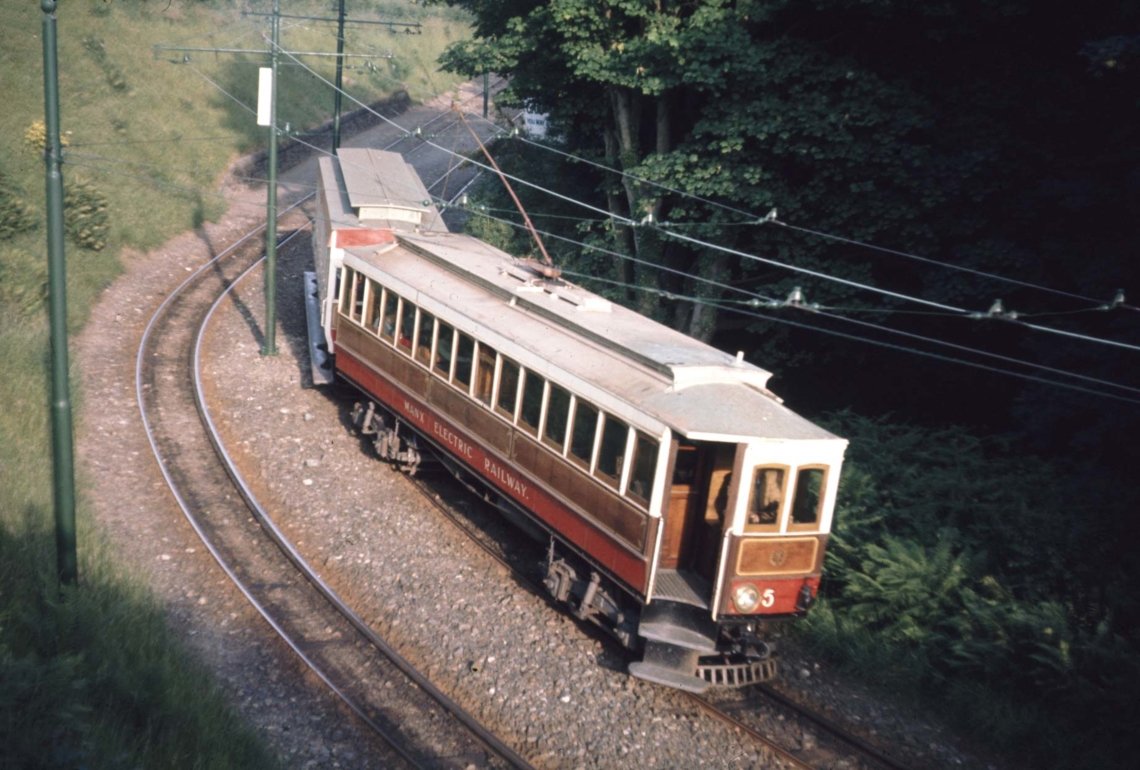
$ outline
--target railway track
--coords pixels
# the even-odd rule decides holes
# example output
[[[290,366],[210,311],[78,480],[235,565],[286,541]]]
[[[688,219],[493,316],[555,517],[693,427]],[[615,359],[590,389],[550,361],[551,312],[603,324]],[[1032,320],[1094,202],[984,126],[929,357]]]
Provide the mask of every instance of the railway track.
[[[807,770],[841,767],[847,770],[904,770],[909,767],[839,724],[779,693],[771,687],[760,685],[741,690],[714,691],[710,694],[698,695],[678,691],[677,695],[710,717],[733,727],[769,750],[779,766]],[[449,474],[444,466],[433,464],[428,472],[411,479],[413,484],[441,515],[480,548],[538,595],[545,596],[546,592],[534,567],[533,543],[520,542],[523,538],[488,505],[482,505],[470,495],[483,496],[481,489]],[[611,638],[589,625],[582,625],[587,632],[606,643],[617,646]]]
[[[457,706],[435,696],[404,701],[404,694],[423,686],[408,663],[381,663],[384,645],[348,608],[337,608],[335,593],[317,579],[274,527],[230,465],[211,425],[200,382],[187,386],[187,361],[196,360],[202,334],[189,334],[188,328],[201,329],[226,290],[256,265],[259,249],[238,245],[198,271],[166,301],[148,329],[138,355],[137,384],[139,403],[155,455],[171,459],[163,471],[188,518],[218,560],[251,601],[298,654],[390,748],[382,761],[385,766],[526,766],[525,761],[471,724]],[[792,714],[799,708],[791,703],[779,704],[785,716],[757,717],[756,699],[701,699],[696,705],[767,746],[779,767],[902,767],[854,740],[842,737],[842,728],[824,726],[818,717]],[[424,175],[436,194],[443,195],[462,172],[462,162],[449,158],[417,161],[428,169]],[[468,525],[460,528],[517,574],[530,578],[525,566],[534,553],[513,554],[509,546],[497,545]],[[420,137],[400,136],[385,147],[404,147],[414,161],[429,148]],[[459,125],[442,112],[428,125],[436,140]],[[454,509],[443,502],[439,492],[429,492],[428,497],[454,520]],[[781,721],[795,724],[771,735],[770,724]],[[439,729],[458,717],[464,729]],[[215,453],[222,458],[217,463],[200,460]],[[455,734],[471,729],[474,735],[460,740]]]
[[[165,480],[188,521],[226,574],[310,671],[323,681],[384,745],[376,759],[382,767],[529,767],[528,762],[435,687],[340,600],[282,536],[254,496],[226,452],[208,410],[199,363],[203,338],[213,313],[233,286],[261,263],[261,227],[244,235],[192,274],[168,296],[148,323],[136,356],[136,396],[146,433]],[[298,229],[282,240],[281,248],[308,248],[308,239]]]

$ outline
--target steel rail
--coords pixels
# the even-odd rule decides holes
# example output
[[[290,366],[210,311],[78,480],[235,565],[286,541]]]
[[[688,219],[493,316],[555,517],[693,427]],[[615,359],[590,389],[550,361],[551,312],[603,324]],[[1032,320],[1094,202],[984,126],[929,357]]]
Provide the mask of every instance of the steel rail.
[[[239,576],[220,551],[192,510],[190,505],[163,459],[160,446],[148,413],[144,386],[145,357],[152,346],[151,340],[157,326],[187,289],[201,279],[206,271],[213,269],[223,260],[233,255],[239,247],[265,230],[263,224],[247,233],[187,277],[161,304],[152,317],[143,334],[136,358],[136,396],[144,429],[163,476],[183,514],[211,555],[238,589],[278,635],[319,678],[374,732],[388,743],[399,756],[414,766],[424,766],[424,761],[413,756],[403,745],[363,711],[362,707],[331,680],[315,661],[306,654],[300,642],[293,638]],[[491,735],[479,725],[472,731],[484,745],[514,767],[530,767],[492,735],[487,741],[480,734]],[[199,329],[195,345],[194,378],[196,407],[200,410],[203,403],[200,361],[202,340],[208,318]],[[229,283],[222,295],[213,304],[207,316],[211,316],[231,290],[265,260],[263,256]],[[440,704],[442,708],[460,720],[457,707]],[[348,620],[356,627],[367,626],[354,614]],[[212,441],[216,441],[216,427],[211,422],[208,430]],[[379,639],[373,632],[366,635],[371,644]],[[249,491],[247,486],[241,488],[242,497],[248,499]],[[406,661],[404,666],[396,665],[408,677]],[[432,698],[430,688],[420,688]],[[282,241],[287,242],[299,233],[295,233]],[[303,201],[282,212],[282,216]],[[226,464],[232,466],[232,462],[227,459]]]
[[[785,710],[821,729],[831,738],[849,747],[862,759],[887,770],[907,770],[908,766],[899,762],[830,720],[763,685],[754,685],[753,689]],[[489,544],[478,526],[467,521],[467,516],[459,514],[427,480],[417,477],[408,477],[411,484],[445,519],[485,553],[540,596],[545,596],[546,590],[533,576],[520,570],[500,549]],[[816,766],[790,751],[752,726],[729,713],[702,695],[678,691],[703,712],[737,729],[767,748],[781,760],[801,770],[817,770]],[[440,461],[440,473],[446,473],[446,478],[463,487],[464,493],[482,497],[479,491],[464,479],[457,476],[448,463]],[[612,643],[612,638],[587,624],[581,624],[582,628],[596,638]],[[434,454],[440,451],[432,442],[426,441]]]
[[[225,447],[205,399],[201,368],[203,347],[208,325],[215,311],[237,285],[253,271],[260,261],[232,282],[210,308],[195,340],[193,363],[196,401],[211,442],[251,512],[288,559],[314,588],[351,623],[356,630],[395,664],[398,669],[489,748],[513,767],[526,769],[532,766],[434,684],[373,630],[336,592],[306,560],[282,531],[258,500]],[[379,732],[381,728],[344,696],[334,684],[326,681],[330,687],[371,726]]]

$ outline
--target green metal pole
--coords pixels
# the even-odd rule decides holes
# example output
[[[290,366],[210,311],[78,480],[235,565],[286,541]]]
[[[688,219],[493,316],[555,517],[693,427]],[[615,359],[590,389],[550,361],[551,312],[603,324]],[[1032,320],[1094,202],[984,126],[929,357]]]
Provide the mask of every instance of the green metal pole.
[[[53,488],[57,552],[57,568],[60,581],[66,585],[77,585],[77,569],[72,415],[70,406],[66,289],[66,269],[64,247],[63,192],[61,165],[60,115],[59,104],[55,0],[41,0],[44,68],[45,144],[47,230],[51,364],[51,418],[53,442]]]
[[[340,122],[342,102],[343,64],[345,12],[345,0],[339,0],[337,42],[337,55],[335,81],[333,130],[332,153],[336,152],[340,145]]]
[[[264,343],[261,352],[263,356],[277,355],[275,339],[276,335],[276,285],[277,193],[277,89],[280,5],[280,0],[274,0],[273,8],[271,57],[272,83],[270,101],[270,133],[269,137],[266,248],[265,296],[266,314],[266,323]]]

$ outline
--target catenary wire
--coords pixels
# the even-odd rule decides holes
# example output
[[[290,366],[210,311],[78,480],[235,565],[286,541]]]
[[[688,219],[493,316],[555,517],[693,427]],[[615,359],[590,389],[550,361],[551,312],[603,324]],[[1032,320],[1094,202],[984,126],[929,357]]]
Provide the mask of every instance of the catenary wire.
[[[868,328],[962,351],[1071,378],[1140,394],[1140,389],[1130,386],[1002,355],[879,325],[821,312],[822,316]],[[569,242],[582,248],[633,261],[643,265],[675,274],[720,288],[736,291],[775,307],[792,306],[783,302],[682,271],[666,267],[539,230],[543,236]],[[590,275],[563,270],[564,274],[602,282],[678,300],[693,302],[724,310],[741,311],[736,306],[703,298],[695,298],[656,288],[625,283]],[[796,327],[816,330],[872,344],[934,357],[950,362],[971,363],[911,348],[895,345],[802,323],[793,323]],[[476,211],[475,214],[522,229],[518,223]],[[786,324],[787,319],[747,311],[749,315]],[[1020,377],[1018,373],[978,364],[983,368]],[[1088,389],[1084,389],[1088,392],[1111,397],[1116,395]],[[1053,383],[1057,381],[1040,378],[1030,378],[1043,383]],[[820,312],[814,307],[808,311]]]

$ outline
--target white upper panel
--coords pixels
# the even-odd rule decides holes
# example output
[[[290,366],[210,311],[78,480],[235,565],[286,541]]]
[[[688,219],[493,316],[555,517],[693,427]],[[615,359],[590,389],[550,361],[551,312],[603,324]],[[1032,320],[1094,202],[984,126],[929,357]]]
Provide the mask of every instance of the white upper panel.
[[[511,358],[654,434],[664,425],[683,436],[708,440],[740,441],[841,440],[786,408],[764,388],[770,373],[564,281],[543,279],[511,256],[470,236],[447,233],[399,233],[399,246],[380,254],[369,248],[352,249],[346,253],[345,264],[365,272],[422,307],[493,346]]]

